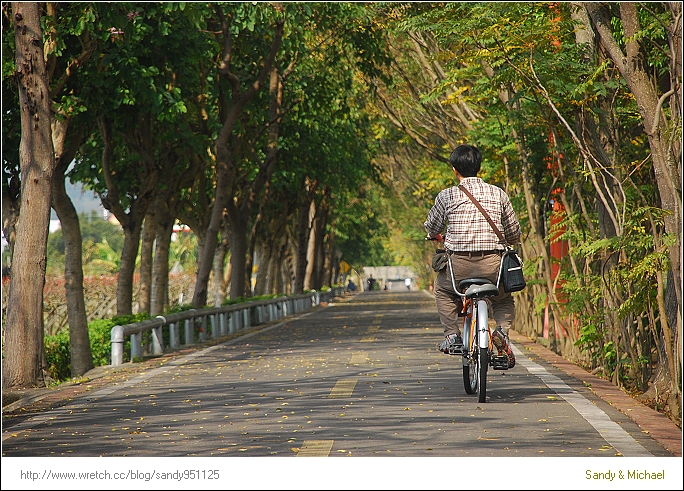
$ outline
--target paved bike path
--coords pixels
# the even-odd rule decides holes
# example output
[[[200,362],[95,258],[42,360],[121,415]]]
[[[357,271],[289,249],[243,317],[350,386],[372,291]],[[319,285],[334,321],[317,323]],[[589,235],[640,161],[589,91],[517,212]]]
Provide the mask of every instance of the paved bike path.
[[[459,357],[449,357],[435,350],[441,334],[432,299],[426,292],[377,292],[363,293],[208,348],[197,347],[137,366],[128,364],[122,371],[91,380],[89,392],[78,394],[85,387],[73,386],[49,392],[32,406],[17,408],[3,422],[3,456],[72,455],[84,456],[297,455],[503,456],[507,455],[652,456],[681,455],[681,431],[665,417],[636,402],[617,389],[513,332],[520,367],[509,371],[489,371],[488,404],[481,404],[463,391]],[[60,398],[63,407],[50,410],[40,409],[58,404]],[[563,401],[574,404],[572,412]]]

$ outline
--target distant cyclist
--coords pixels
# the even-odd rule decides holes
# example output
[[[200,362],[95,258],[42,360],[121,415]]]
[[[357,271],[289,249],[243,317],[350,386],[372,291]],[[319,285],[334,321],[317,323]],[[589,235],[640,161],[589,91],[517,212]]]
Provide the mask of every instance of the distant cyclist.
[[[496,285],[499,272],[501,253],[505,246],[499,239],[481,212],[456,185],[441,191],[437,196],[424,224],[429,238],[444,234],[444,246],[449,254],[456,286],[462,279],[478,277],[488,279]],[[486,210],[509,244],[515,244],[521,238],[521,229],[508,196],[501,188],[484,182],[477,174],[480,170],[482,158],[479,149],[470,145],[459,145],[450,156],[450,163],[456,178]],[[462,308],[462,302],[453,289],[449,268],[444,268],[438,275],[434,285],[434,291],[437,310],[444,329],[445,339],[439,345],[439,350],[447,354],[450,347],[461,347],[463,343],[458,315]],[[493,318],[508,342],[508,332],[515,317],[514,300],[510,293],[505,293],[501,287],[497,296],[491,297]]]

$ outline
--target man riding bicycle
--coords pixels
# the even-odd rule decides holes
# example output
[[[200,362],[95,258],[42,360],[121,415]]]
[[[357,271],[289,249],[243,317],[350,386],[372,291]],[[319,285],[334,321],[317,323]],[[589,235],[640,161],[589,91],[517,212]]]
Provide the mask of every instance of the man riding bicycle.
[[[444,268],[438,274],[434,287],[436,306],[444,331],[445,339],[439,345],[439,350],[448,354],[451,348],[461,348],[463,343],[458,315],[463,305],[453,286],[463,279],[476,277],[488,279],[497,285],[501,256],[506,244],[502,243],[484,216],[469,197],[457,185],[442,190],[437,196],[424,224],[429,238],[439,237],[446,227],[444,246],[449,256],[454,282],[450,276],[450,268]],[[477,176],[481,167],[482,155],[476,147],[469,145],[459,145],[450,156],[450,163],[457,181],[480,203],[503,234],[507,243],[512,244],[518,242],[521,236],[521,229],[508,196],[501,188],[487,183]],[[503,335],[508,345],[508,332],[515,317],[514,298],[500,287],[498,296],[491,297],[492,312],[499,333]],[[510,351],[509,358],[513,356]]]

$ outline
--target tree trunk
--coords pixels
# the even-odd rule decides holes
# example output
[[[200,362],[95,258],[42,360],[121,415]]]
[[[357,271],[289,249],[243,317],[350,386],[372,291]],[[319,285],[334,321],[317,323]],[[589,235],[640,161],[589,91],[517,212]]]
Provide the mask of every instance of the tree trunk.
[[[65,282],[67,313],[70,340],[71,370],[72,378],[82,375],[93,368],[92,353],[89,338],[88,326],[84,295],[83,282],[82,239],[78,214],[66,190],[65,181],[65,173],[83,140],[84,130],[75,135],[68,151],[64,150],[68,120],[61,121],[56,118],[53,122],[53,141],[55,149],[56,167],[52,182],[52,205],[60,221],[65,245]]]
[[[121,316],[133,314],[133,280],[140,241],[141,231],[141,224],[137,221],[124,229],[124,240],[117,285],[117,315]]]
[[[304,200],[301,204],[299,210],[299,217],[297,239],[297,254],[295,266],[295,274],[294,293],[303,293],[305,286],[305,280],[307,268],[307,253],[310,228],[311,224],[310,219],[310,211],[313,198],[310,187]]]
[[[49,91],[43,53],[43,40],[39,3],[12,2],[12,13],[15,33],[17,82],[19,89],[22,133],[20,148],[21,180],[21,207],[16,226],[16,239],[7,305],[3,367],[3,388],[45,385],[44,375],[45,359],[43,336],[43,291],[45,280],[46,252],[51,202],[51,185],[55,164],[51,130],[51,114],[49,104]]]
[[[216,188],[216,192],[210,220],[202,241],[202,249],[198,257],[198,266],[196,283],[192,302],[195,308],[204,308],[207,304],[209,279],[213,264],[216,250],[218,243],[218,235],[223,219],[223,214],[228,197],[227,192],[229,181],[229,177],[223,167],[229,166],[227,162],[230,157],[225,155],[221,163],[217,162],[217,171],[218,175]],[[220,152],[224,153],[228,150]]]
[[[313,271],[311,283],[313,289],[319,290],[323,287],[323,283],[325,260],[325,233],[327,224],[327,220],[329,211],[327,207],[327,200],[326,196],[328,189],[323,194],[321,201],[318,205],[314,220],[315,224],[311,234],[314,236],[313,257]]]
[[[316,213],[316,204],[315,200],[312,200],[308,212],[308,238],[306,246],[306,265],[303,289],[306,290],[310,290],[315,288],[313,281],[315,268],[317,228]]]
[[[140,268],[138,302],[139,308],[139,312],[146,312],[150,313],[152,282],[152,268],[154,252],[154,244],[156,232],[155,213],[154,207],[148,213],[145,218],[142,233],[140,256]]]
[[[245,256],[247,252],[247,225],[244,219],[231,220],[230,246],[231,256],[230,260],[231,267],[230,298],[234,299],[245,296],[246,291],[245,280]]]
[[[322,285],[331,287],[338,282],[336,265],[340,262],[336,261],[334,239],[334,230],[331,229],[328,235],[328,240],[324,252]]]
[[[152,285],[150,309],[150,316],[163,315],[169,305],[169,254],[171,237],[173,230],[174,219],[169,212],[168,207],[164,205],[158,210],[161,211],[156,229],[154,257],[152,271]]]
[[[226,290],[224,286],[224,281],[226,258],[229,251],[229,242],[228,237],[224,237],[226,229],[225,227],[220,242],[217,247],[213,264],[213,304],[216,306],[220,306],[226,298]]]

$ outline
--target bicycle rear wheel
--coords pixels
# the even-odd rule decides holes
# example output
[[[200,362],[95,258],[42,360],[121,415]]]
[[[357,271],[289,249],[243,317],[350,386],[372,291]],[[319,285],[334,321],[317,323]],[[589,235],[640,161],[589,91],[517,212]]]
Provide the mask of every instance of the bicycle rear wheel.
[[[477,386],[478,384],[478,402],[482,403],[486,402],[486,390],[487,380],[486,380],[488,365],[488,348],[478,348],[479,353],[477,357],[478,361],[477,363],[478,369]]]
[[[477,333],[473,329],[471,316],[464,319],[464,324],[462,333],[463,335],[464,350],[463,357],[463,381],[465,390],[467,394],[475,394],[477,391],[477,384],[478,372],[476,351],[472,349],[473,346],[477,346],[477,340],[472,340],[473,336],[477,337]]]
[[[478,357],[471,352],[470,352],[464,356],[463,365],[463,377],[464,387],[467,394],[476,394],[478,387]]]

